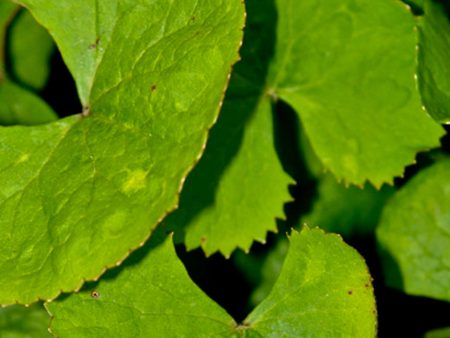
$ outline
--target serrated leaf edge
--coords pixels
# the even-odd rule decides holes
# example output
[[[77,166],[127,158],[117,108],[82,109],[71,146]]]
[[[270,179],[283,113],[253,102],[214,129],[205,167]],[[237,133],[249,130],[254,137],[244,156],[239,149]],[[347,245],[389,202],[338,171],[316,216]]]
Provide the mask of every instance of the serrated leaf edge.
[[[47,298],[38,296],[35,300],[25,304],[21,303],[17,300],[13,300],[12,304],[0,304],[1,309],[2,308],[15,305],[23,305],[27,307],[35,303],[40,301],[44,302],[44,306],[47,310],[46,304],[51,302],[61,295],[63,293],[78,293],[83,285],[87,282],[92,281],[98,281],[101,276],[109,269],[120,266],[125,259],[134,251],[144,246],[152,234],[154,229],[172,212],[176,210],[179,206],[180,195],[186,179],[189,174],[198,163],[202,156],[205,150],[210,131],[217,121],[224,101],[226,91],[229,85],[234,65],[241,59],[239,52],[243,43],[243,33],[247,15],[244,4],[244,0],[241,0],[241,5],[244,6],[244,11],[240,27],[241,35],[240,41],[236,53],[236,57],[231,63],[222,92],[222,96],[216,109],[215,116],[211,124],[206,129],[203,136],[203,143],[197,156],[182,176],[180,182],[173,206],[165,210],[156,223],[152,226],[148,235],[137,246],[130,248],[126,254],[120,259],[111,264],[104,266],[99,273],[92,277],[82,277],[77,287],[65,290],[61,289]],[[16,3],[24,7],[18,0],[12,0]],[[49,325],[49,332],[52,334]]]

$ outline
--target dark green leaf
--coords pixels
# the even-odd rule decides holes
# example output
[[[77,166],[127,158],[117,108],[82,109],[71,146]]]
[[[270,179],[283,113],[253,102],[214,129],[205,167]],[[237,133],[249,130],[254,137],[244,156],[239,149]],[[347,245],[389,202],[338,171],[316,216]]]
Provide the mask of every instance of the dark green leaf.
[[[420,172],[398,192],[394,196],[385,207],[377,232],[380,247],[384,260],[386,281],[389,285],[403,289],[407,294],[420,295],[450,301],[450,175],[450,160],[446,159]]]
[[[420,18],[420,54],[419,73],[420,85],[423,101],[432,116],[440,123],[450,123],[450,24],[449,19],[443,5],[436,1],[429,0],[425,0],[424,7],[424,16]]]
[[[15,125],[34,125],[46,123],[56,120],[57,116],[49,106],[42,100],[34,94],[7,80],[0,81],[0,125],[4,126]]]
[[[318,190],[318,199],[314,204],[311,212],[302,219],[301,223],[305,223],[311,226],[318,226],[328,231],[340,233],[345,237],[370,235],[375,229],[385,202],[394,192],[393,188],[385,186],[379,191],[367,184],[364,188],[352,187],[347,187],[336,182],[335,178],[330,175],[325,175],[320,179]]]
[[[50,72],[50,58],[54,49],[54,45],[52,39],[45,29],[38,24],[36,22],[28,11],[22,11],[15,20],[10,31],[10,49],[12,64],[12,71],[19,82],[35,89],[42,89],[46,83]]]

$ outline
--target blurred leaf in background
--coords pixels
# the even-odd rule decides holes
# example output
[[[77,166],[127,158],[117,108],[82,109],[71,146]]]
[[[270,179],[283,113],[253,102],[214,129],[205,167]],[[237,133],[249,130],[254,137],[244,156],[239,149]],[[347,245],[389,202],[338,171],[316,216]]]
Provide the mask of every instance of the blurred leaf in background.
[[[48,331],[48,327],[51,319],[41,303],[37,303],[29,307],[26,307],[22,305],[14,305],[4,308],[0,308],[0,338],[47,338],[52,337]]]
[[[23,8],[17,15],[12,23],[9,32],[9,44],[8,49],[11,62],[11,71],[15,80],[20,84],[38,91],[43,88],[47,82],[50,71],[50,60],[55,48],[52,38],[46,30],[36,22],[30,13]]]
[[[446,158],[421,171],[396,193],[385,206],[377,232],[377,236],[383,261],[386,280],[386,284],[400,289],[411,295],[420,295],[450,301],[450,159]]]
[[[51,38],[45,30],[37,24],[28,12],[7,1],[1,1],[0,6],[0,84],[0,125],[33,125],[46,123],[56,120],[57,116],[47,103],[41,99],[38,95],[15,82],[16,78],[8,76],[7,67],[7,52],[10,52],[11,68],[15,72],[20,83],[34,89],[42,89],[46,82],[49,74],[50,56],[53,49],[53,44]],[[10,36],[6,36],[9,31]],[[5,46],[8,41],[9,46]],[[7,28],[11,25],[11,29]]]

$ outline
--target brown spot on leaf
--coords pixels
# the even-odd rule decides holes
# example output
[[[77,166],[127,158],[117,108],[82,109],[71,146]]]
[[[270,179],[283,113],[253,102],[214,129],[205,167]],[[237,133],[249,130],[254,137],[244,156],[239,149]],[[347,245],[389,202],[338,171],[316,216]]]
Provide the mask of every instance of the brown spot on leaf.
[[[196,19],[195,15],[194,17],[193,15],[191,18],[191,21],[195,21]]]
[[[92,43],[91,46],[90,44],[88,48],[91,49],[96,49],[100,41],[100,38],[98,37],[95,42],[96,43]]]
[[[91,297],[95,299],[98,299],[100,296],[99,292],[95,290],[91,292]]]
[[[206,243],[207,239],[206,237],[201,237],[200,241],[201,241],[202,244]]]
[[[156,84],[152,84],[150,87],[150,91],[153,92],[154,92],[157,88]]]
[[[348,292],[348,295],[352,295],[353,294],[353,290],[348,290],[347,294]]]

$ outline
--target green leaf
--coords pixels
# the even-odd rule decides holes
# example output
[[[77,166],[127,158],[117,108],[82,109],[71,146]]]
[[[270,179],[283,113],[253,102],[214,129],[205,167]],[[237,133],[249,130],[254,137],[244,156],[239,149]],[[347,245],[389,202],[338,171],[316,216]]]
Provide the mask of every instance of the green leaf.
[[[316,178],[320,178],[326,174],[326,170],[312,148],[311,144],[308,138],[305,133],[304,128],[300,128],[300,132],[298,136],[298,144],[301,151],[304,162],[308,173],[312,176]]]
[[[201,246],[207,255],[219,251],[228,258],[237,246],[247,252],[253,241],[265,242],[267,231],[277,231],[275,219],[284,217],[283,204],[291,199],[288,190],[288,184],[294,182],[283,170],[275,148],[271,100],[263,91],[264,78],[271,52],[264,39],[271,36],[273,13],[270,1],[247,1],[249,21],[245,33],[244,45],[242,50],[243,60],[236,66],[218,123],[212,129],[205,153],[199,163],[187,179],[186,185],[181,194],[180,208],[165,221],[169,228],[174,229],[178,241],[184,241],[189,250]]]
[[[240,337],[244,336],[275,337],[284,336],[307,337],[374,337],[376,326],[375,306],[370,277],[363,260],[354,249],[347,247],[337,235],[325,235],[322,231],[305,229],[300,233],[293,233],[290,239],[290,248],[280,276],[271,294],[249,316],[242,325],[237,325],[227,313],[204,295],[191,281],[175,253],[170,241],[157,245],[154,239],[145,256],[141,261],[135,259],[114,278],[106,278],[93,288],[46,305],[54,317],[51,329],[54,334],[63,337],[107,337],[113,335],[123,337]]]
[[[34,125],[46,123],[56,120],[57,116],[51,108],[40,98],[31,92],[7,80],[0,81],[0,125],[4,126],[17,125]]]
[[[386,201],[395,191],[392,187],[385,186],[379,191],[367,184],[364,188],[352,187],[347,187],[338,183],[334,177],[330,175],[325,175],[320,179],[318,190],[318,198],[314,203],[312,211],[302,219],[301,223],[305,223],[311,226],[318,226],[327,231],[341,233],[344,237],[369,235],[374,232],[377,224],[383,207]]]
[[[376,337],[376,309],[371,282],[371,278],[363,259],[354,249],[347,246],[338,235],[330,234],[325,234],[319,229],[310,230],[306,228],[299,233],[294,232],[290,238],[290,247],[280,275],[270,294],[249,316],[245,322],[251,329],[263,337],[293,336],[298,337]]]
[[[402,175],[405,166],[412,163],[417,152],[439,146],[439,137],[443,135],[443,130],[422,109],[414,77],[417,67],[415,23],[412,16],[401,2],[388,0],[371,1],[367,0],[336,0],[324,2],[311,1],[278,0],[278,29],[276,53],[269,83],[270,92],[289,103],[298,113],[314,150],[323,164],[340,180],[360,185],[369,179],[376,187],[385,182],[391,182],[394,176]]]
[[[62,337],[105,337],[110,336],[123,337],[203,337],[230,336],[235,326],[234,320],[222,309],[202,292],[190,279],[182,263],[177,257],[171,239],[167,239],[162,243],[153,235],[148,246],[131,257],[117,277],[110,278],[106,275],[94,289],[70,295],[65,299],[47,303],[46,307],[54,317],[50,328],[54,335]],[[145,255],[143,259],[138,258]]]
[[[49,338],[48,326],[50,321],[50,318],[41,304],[35,304],[27,308],[20,305],[15,305],[4,308],[0,308],[0,336],[3,338],[26,338],[30,337],[37,338]]]
[[[54,120],[58,117],[47,104],[36,95],[18,86],[8,79],[4,68],[5,64],[4,56],[5,52],[5,45],[6,31],[9,24],[18,10],[18,7],[9,2],[2,1],[0,5],[0,125],[14,125],[18,124],[25,125],[30,125],[46,123]],[[29,55],[33,54],[28,51]]]
[[[407,294],[427,296],[438,299],[450,301],[450,159],[445,159],[420,172],[399,191],[392,198],[384,209],[377,234],[384,265],[387,285],[403,289]]]
[[[448,338],[450,335],[450,327],[446,327],[448,328],[443,328],[430,331],[425,334],[425,338]]]
[[[426,0],[424,4],[424,16],[420,18],[419,31],[420,29],[419,80],[423,102],[432,116],[440,123],[450,123],[450,26],[450,22],[443,5],[436,1]]]
[[[181,195],[180,209],[164,222],[185,226],[185,244],[189,250],[201,246],[208,256],[218,250],[228,258],[236,246],[247,252],[254,239],[265,243],[266,231],[277,231],[275,217],[283,217],[283,203],[291,199],[287,187],[291,180],[284,172],[274,149],[271,106],[269,100],[261,100],[252,111],[256,101],[252,98],[235,101],[224,108],[221,114],[224,118],[230,120],[226,127],[219,126],[211,136],[208,150],[190,177]],[[240,132],[233,120],[242,120],[243,115],[249,111],[255,113],[245,125],[245,134],[237,154],[225,168],[220,161],[214,161],[226,153],[227,145],[223,140],[229,138],[234,141],[237,137],[230,132]],[[219,170],[223,172],[218,181],[211,179]],[[218,186],[210,186],[214,182]]]
[[[266,257],[260,269],[261,271],[261,277],[259,281],[259,285],[255,288],[251,295],[250,299],[251,303],[255,306],[263,301],[271,291],[280,273],[289,248],[289,242],[283,238],[277,242],[276,246],[272,249]]]
[[[15,19],[10,31],[10,49],[12,64],[12,71],[18,81],[23,84],[35,89],[42,89],[46,83],[50,72],[50,59],[51,55],[54,50],[54,45],[52,39],[45,29],[36,22],[28,11],[22,11]]]
[[[240,0],[205,2],[199,3],[195,0],[153,1],[70,1],[28,0],[24,2],[38,21],[51,31],[78,83],[78,88],[86,108],[85,113],[38,127],[9,127],[0,129],[0,229],[2,248],[0,255],[0,285],[8,286],[0,289],[0,304],[33,302],[39,298],[52,299],[62,291],[72,291],[79,288],[84,281],[98,278],[107,268],[121,263],[131,250],[143,244],[159,221],[176,206],[182,182],[201,152],[209,129],[216,118],[231,65],[237,58],[237,50],[241,42],[244,8]]]

